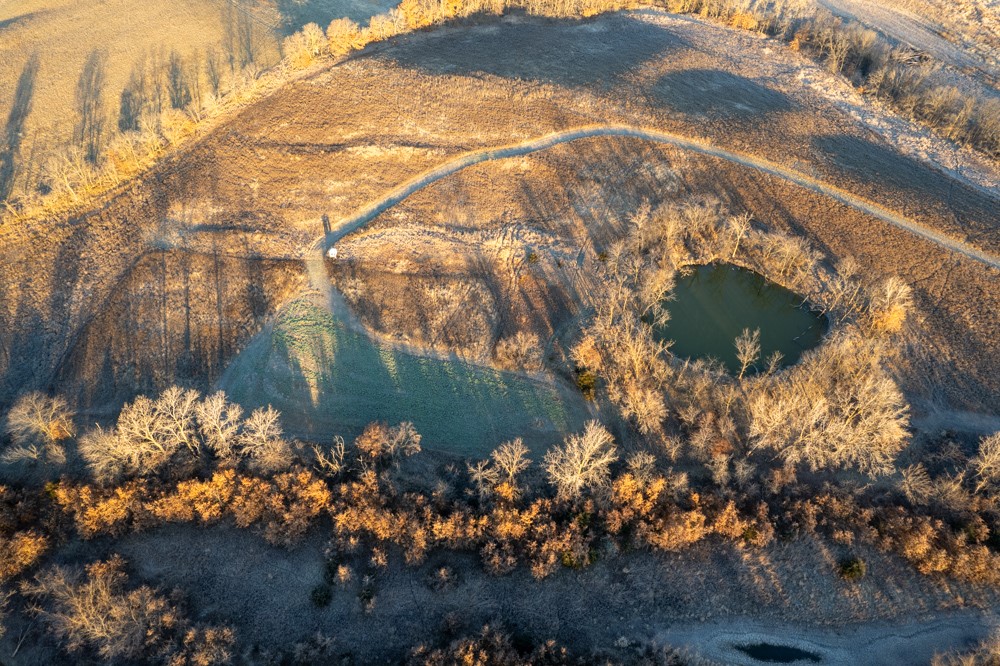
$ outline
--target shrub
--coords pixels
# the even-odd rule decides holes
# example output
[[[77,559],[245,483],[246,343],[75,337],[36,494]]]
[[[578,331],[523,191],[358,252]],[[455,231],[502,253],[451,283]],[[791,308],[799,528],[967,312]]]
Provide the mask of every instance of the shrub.
[[[584,369],[576,372],[576,383],[578,388],[587,400],[593,401],[596,396],[597,376],[593,371]]]
[[[313,605],[319,608],[325,608],[331,603],[333,595],[332,587],[326,583],[315,586],[310,593],[310,598]]]
[[[848,581],[857,581],[861,579],[866,575],[867,569],[866,564],[862,559],[855,557],[850,557],[840,561],[838,567],[838,572],[841,577]]]

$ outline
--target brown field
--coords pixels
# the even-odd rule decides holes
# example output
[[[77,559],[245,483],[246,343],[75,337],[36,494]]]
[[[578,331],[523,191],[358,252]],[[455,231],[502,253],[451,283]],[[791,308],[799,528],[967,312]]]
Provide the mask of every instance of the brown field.
[[[87,356],[75,343],[97,322],[92,304],[114,302],[108,312],[126,312],[118,288],[140,256],[164,242],[198,253],[218,252],[221,243],[241,257],[298,258],[306,244],[321,233],[322,214],[335,222],[395,185],[464,151],[543,135],[549,131],[601,121],[659,128],[787,164],[992,253],[1000,249],[992,194],[950,179],[930,166],[896,152],[822,96],[797,84],[794,56],[783,55],[755,37],[697,23],[641,15],[563,24],[513,18],[470,29],[449,28],[403,38],[390,49],[319,72],[269,97],[155,169],[149,177],[125,185],[98,210],[66,223],[34,223],[31,233],[10,224],[4,232],[8,256],[3,299],[12,336],[0,358],[9,395],[27,386],[52,386],[53,377],[100,377],[97,360],[65,362]],[[909,381],[915,395],[969,408],[987,408],[998,393],[992,314],[998,306],[993,271],[858,213],[754,171],[624,138],[577,141],[527,158],[477,166],[429,187],[379,218],[345,247],[359,246],[385,271],[426,279],[444,273],[473,279],[489,290],[511,279],[511,267],[452,246],[458,240],[472,248],[488,237],[507,238],[515,255],[528,245],[558,240],[567,258],[581,252],[592,261],[644,199],[656,203],[691,192],[718,198],[735,211],[748,210],[763,224],[808,235],[830,259],[853,254],[872,275],[899,274],[917,290],[928,343],[928,368]],[[565,288],[531,281],[552,263],[548,260],[535,267],[514,267],[514,277],[529,281],[486,325],[494,341],[516,330],[518,320],[547,338],[575,308]],[[383,308],[394,323],[420,320],[416,312],[397,312],[409,281],[381,279],[379,300],[358,313],[371,325],[371,312]],[[178,368],[181,358],[200,356],[180,319],[167,323],[169,360],[144,367]],[[166,289],[212,303],[210,271],[188,281],[174,270]],[[425,259],[403,261],[391,241],[399,232],[419,241]],[[136,386],[162,386],[183,375],[141,370]],[[104,314],[99,325],[127,331],[133,326]],[[225,347],[235,352],[255,329],[249,328]],[[627,34],[628,58],[609,46]],[[421,343],[427,337],[413,328],[402,331]],[[30,321],[50,322],[40,334]],[[316,116],[316,109],[337,109],[332,115]],[[449,267],[431,260],[447,254]],[[524,57],[499,58],[513,49]],[[91,396],[110,393],[92,386]],[[937,387],[929,397],[923,383]]]

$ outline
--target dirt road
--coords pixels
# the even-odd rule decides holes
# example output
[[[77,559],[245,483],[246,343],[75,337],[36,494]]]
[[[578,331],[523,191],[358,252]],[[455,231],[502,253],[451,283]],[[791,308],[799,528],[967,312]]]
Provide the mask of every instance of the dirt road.
[[[596,137],[629,137],[673,146],[751,168],[782,179],[814,192],[827,196],[841,203],[909,232],[948,250],[1000,270],[1000,258],[952,237],[903,217],[872,202],[863,199],[834,186],[762,158],[723,149],[705,141],[660,131],[622,125],[590,125],[554,132],[517,144],[469,152],[414,177],[400,185],[380,199],[362,208],[350,217],[344,218],[327,233],[313,243],[312,249],[329,247],[348,234],[358,229],[411,195],[433,183],[468,167],[485,162],[520,156],[544,150],[567,142]]]

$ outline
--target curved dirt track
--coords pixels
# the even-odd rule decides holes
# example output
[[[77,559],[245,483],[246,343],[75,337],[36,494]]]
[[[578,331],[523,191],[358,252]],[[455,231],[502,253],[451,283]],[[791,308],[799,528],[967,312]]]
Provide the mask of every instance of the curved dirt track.
[[[951,251],[1000,270],[1000,258],[942,233],[907,219],[889,210],[834,186],[765,159],[724,149],[707,142],[666,132],[623,125],[590,125],[554,132],[517,144],[469,152],[414,177],[395,188],[381,199],[359,210],[352,216],[343,218],[329,233],[313,242],[313,248],[328,247],[348,234],[358,229],[411,195],[439,180],[471,166],[484,162],[520,156],[544,150],[564,143],[595,137],[628,137],[670,145],[697,153],[721,159],[777,177],[823,195],[900,228]]]

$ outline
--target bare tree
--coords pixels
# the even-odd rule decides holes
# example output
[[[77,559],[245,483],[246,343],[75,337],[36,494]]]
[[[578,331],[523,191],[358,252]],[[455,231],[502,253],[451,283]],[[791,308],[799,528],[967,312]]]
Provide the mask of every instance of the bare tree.
[[[291,465],[294,457],[290,444],[283,438],[283,431],[279,421],[281,413],[269,406],[265,409],[257,408],[244,423],[244,429],[240,439],[241,453],[248,458],[252,467],[265,472],[274,472],[286,469]]]
[[[759,359],[761,351],[760,338],[760,328],[756,329],[752,332],[745,328],[735,341],[737,353],[737,358],[741,366],[739,374],[739,379],[743,378],[747,370]]]
[[[513,498],[519,495],[521,490],[517,477],[530,466],[531,462],[527,456],[528,450],[520,437],[511,441],[505,442],[492,452],[491,459],[468,465],[470,475],[481,497],[488,497],[496,493],[503,485],[509,498]]]
[[[92,563],[82,573],[79,569],[54,566],[24,585],[24,592],[38,601],[34,608],[71,652],[77,652],[84,648],[93,648],[104,661],[119,663],[145,661],[154,655],[164,663],[202,663],[225,664],[231,661],[234,635],[228,628],[194,627],[176,607],[176,603],[147,585],[128,590],[124,559],[114,555],[110,560]]]
[[[420,452],[421,448],[420,444],[422,437],[416,430],[412,422],[403,422],[396,426],[389,429],[385,450],[388,457],[393,460],[397,460],[402,457],[410,457]]]
[[[731,261],[738,254],[741,242],[751,228],[752,217],[748,212],[742,215],[734,216],[729,219],[727,227],[733,238],[733,250],[730,256]]]
[[[7,463],[34,461],[43,460],[48,463],[61,464],[66,462],[66,454],[61,442],[76,434],[76,427],[73,423],[73,413],[64,399],[58,396],[52,397],[36,391],[26,394],[17,399],[7,416],[6,431],[14,444],[0,455],[0,461]]]
[[[196,406],[200,397],[199,392],[192,390],[186,390],[173,386],[164,391],[155,403],[155,408],[160,417],[161,436],[165,439],[169,448],[178,449],[182,446],[187,448],[193,454],[197,455],[200,451],[200,444],[195,417],[196,413]]]
[[[197,456],[200,447],[195,418],[195,406],[199,397],[197,392],[171,387],[155,401],[141,395],[122,409],[115,428],[105,430],[98,427],[80,439],[79,449],[94,476],[101,481],[110,481],[124,474],[148,474],[154,472],[170,461],[178,451],[185,449]]]
[[[325,451],[320,447],[314,444],[312,448],[315,458],[315,467],[322,473],[328,476],[333,477],[338,476],[346,467],[346,446],[343,438],[339,436],[335,436],[332,445],[328,451]]]
[[[773,448],[789,465],[806,464],[812,469],[855,467],[872,476],[891,472],[896,455],[908,441],[909,408],[899,388],[871,358],[863,343],[845,338],[830,342],[824,356],[815,358],[812,363],[797,366],[790,375],[761,389],[749,398],[747,407],[750,424],[749,433],[756,447]]]
[[[890,334],[900,332],[913,305],[913,297],[911,288],[902,280],[894,275],[885,280],[878,290],[871,297],[868,310],[870,325],[873,332]]]
[[[978,480],[974,492],[979,493],[990,487],[1000,484],[1000,431],[990,436],[983,438],[980,443],[978,455],[970,462],[970,466],[974,473],[974,478]]]
[[[240,405],[227,401],[225,393],[220,391],[195,404],[195,410],[200,434],[208,448],[214,453],[217,458],[227,464],[234,464],[238,456],[237,451],[238,439],[243,411]]]
[[[113,429],[106,430],[98,426],[82,436],[78,444],[78,449],[93,477],[101,482],[108,482],[116,479],[128,472],[138,469],[139,463],[137,459],[129,454],[129,446],[121,440]]]
[[[656,473],[656,457],[650,453],[645,451],[639,451],[628,457],[627,462],[628,471],[633,477],[643,483],[647,483],[653,478]]]
[[[582,434],[572,434],[565,439],[563,445],[555,447],[544,456],[545,466],[550,482],[556,487],[559,497],[565,499],[575,499],[580,497],[585,491],[602,487],[607,484],[610,476],[610,465],[619,458],[611,433],[597,421],[588,421]]]

